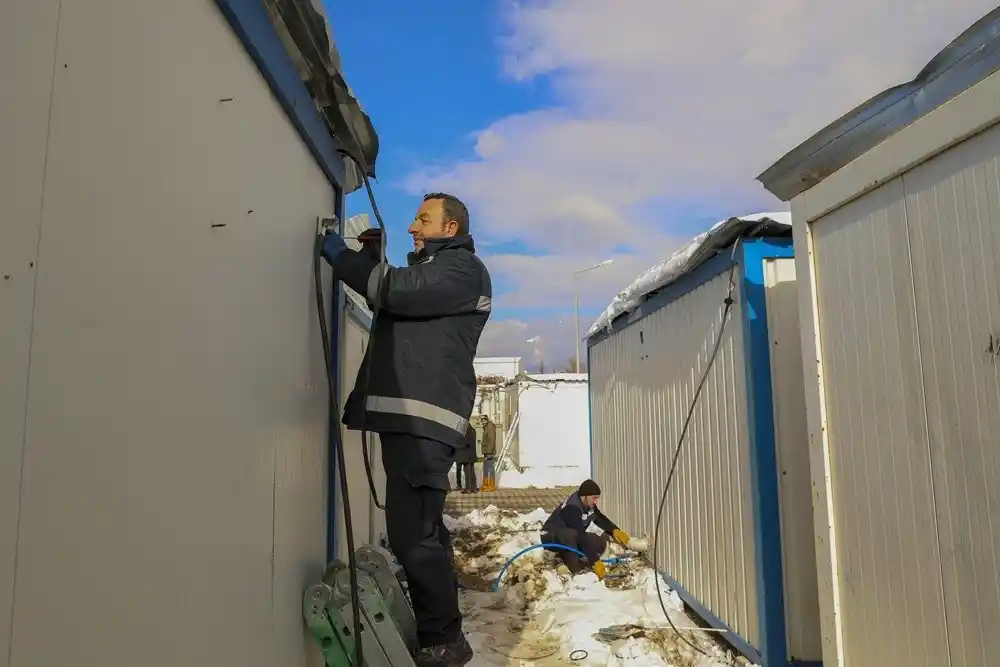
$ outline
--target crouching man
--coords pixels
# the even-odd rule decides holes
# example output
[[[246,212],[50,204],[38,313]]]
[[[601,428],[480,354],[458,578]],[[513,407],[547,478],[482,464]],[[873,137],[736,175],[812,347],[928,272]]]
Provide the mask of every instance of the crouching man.
[[[546,549],[557,553],[572,575],[576,575],[588,567],[603,581],[606,573],[601,557],[608,544],[609,537],[626,547],[631,539],[597,508],[601,491],[596,482],[588,479],[552,512],[542,528],[541,537],[543,544],[553,543],[573,548],[585,553],[585,559],[572,551],[550,547]],[[587,532],[592,522],[603,531],[604,535]]]

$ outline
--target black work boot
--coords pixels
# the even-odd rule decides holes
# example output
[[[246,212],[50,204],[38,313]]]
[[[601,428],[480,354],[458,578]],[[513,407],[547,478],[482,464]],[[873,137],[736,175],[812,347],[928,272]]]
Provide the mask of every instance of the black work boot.
[[[472,660],[474,654],[463,633],[459,639],[451,643],[423,648],[416,653],[414,660],[417,667],[462,667]]]

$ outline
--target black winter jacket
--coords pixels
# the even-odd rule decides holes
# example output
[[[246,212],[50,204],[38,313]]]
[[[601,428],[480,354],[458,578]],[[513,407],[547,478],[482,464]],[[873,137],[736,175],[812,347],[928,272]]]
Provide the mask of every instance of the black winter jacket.
[[[354,388],[345,406],[343,422],[350,430],[362,428],[362,409],[367,409],[366,429],[378,433],[404,433],[457,446],[464,440],[476,392],[476,378],[473,363],[481,334],[490,314],[492,295],[490,274],[475,253],[473,238],[467,234],[453,237],[425,240],[422,252],[408,254],[408,267],[388,267],[382,283],[381,306]],[[332,261],[334,275],[374,304],[379,272],[379,261],[366,251],[345,250]],[[367,365],[372,364],[367,397],[362,396]]]
[[[589,510],[584,509],[578,492],[574,492],[554,510],[544,524],[541,533],[552,537],[556,531],[567,526],[579,532],[587,531],[591,523],[595,523],[600,529],[609,535],[618,527],[596,507]]]
[[[474,463],[477,459],[477,438],[475,428],[470,424],[468,428],[466,436],[461,444],[457,447],[454,460],[458,463]]]

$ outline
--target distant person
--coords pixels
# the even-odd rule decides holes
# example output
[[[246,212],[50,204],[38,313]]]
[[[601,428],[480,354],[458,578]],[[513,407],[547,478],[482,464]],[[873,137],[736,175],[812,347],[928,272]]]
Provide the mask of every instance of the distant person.
[[[463,489],[462,478],[462,464],[456,460],[454,464],[455,472],[455,478],[456,480],[454,490],[459,491]],[[456,447],[456,454],[458,450]]]
[[[459,467],[458,475],[464,476],[465,484],[462,490],[462,494],[466,494],[475,493],[479,491],[476,481],[475,464],[477,459],[476,434],[475,428],[470,423],[466,431],[464,442],[456,449],[455,460]]]
[[[496,425],[493,423],[488,415],[484,415],[483,432],[481,447],[483,458],[483,469],[482,473],[483,481],[483,488],[487,490],[496,490],[495,468],[496,446]]]
[[[608,546],[609,537],[626,547],[631,539],[597,508],[601,490],[595,481],[588,479],[582,483],[578,489],[557,507],[553,511],[542,527],[541,538],[543,544],[554,543],[582,551],[585,555],[585,560],[574,552],[556,548],[546,548],[558,555],[573,576],[590,567],[601,580],[605,578],[606,568],[600,557]],[[592,522],[603,531],[604,536],[587,531]]]

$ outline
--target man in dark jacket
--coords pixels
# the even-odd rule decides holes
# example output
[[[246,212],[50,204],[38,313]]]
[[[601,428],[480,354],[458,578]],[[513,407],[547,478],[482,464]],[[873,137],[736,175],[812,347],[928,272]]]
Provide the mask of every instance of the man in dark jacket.
[[[581,551],[585,554],[585,563],[578,553],[561,549],[549,548],[548,550],[556,552],[572,574],[577,574],[589,566],[602,581],[606,572],[601,556],[607,547],[609,536],[624,546],[628,545],[630,538],[596,507],[602,491],[595,481],[588,479],[580,485],[579,489],[562,502],[551,514],[542,527],[541,536],[542,543],[553,543],[563,545]],[[592,522],[605,533],[602,536],[587,531]]]
[[[353,431],[363,427],[379,434],[386,480],[385,513],[389,544],[406,573],[421,648],[415,657],[418,667],[459,667],[472,659],[472,651],[463,635],[455,567],[448,555],[449,536],[441,518],[456,448],[465,439],[476,392],[476,380],[473,363],[480,336],[491,312],[491,279],[485,266],[476,255],[466,206],[451,194],[427,194],[409,228],[414,248],[405,267],[380,267],[377,234],[359,251],[349,250],[341,237],[330,233],[324,239],[323,254],[337,278],[380,308],[358,376],[344,410],[344,424]]]
[[[464,477],[465,483],[462,493],[465,494],[477,493],[479,491],[476,481],[475,463],[477,459],[477,438],[475,428],[470,424],[467,431],[465,441],[456,451],[456,462],[459,466],[459,472]]]

